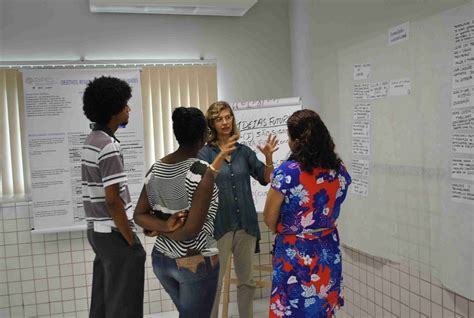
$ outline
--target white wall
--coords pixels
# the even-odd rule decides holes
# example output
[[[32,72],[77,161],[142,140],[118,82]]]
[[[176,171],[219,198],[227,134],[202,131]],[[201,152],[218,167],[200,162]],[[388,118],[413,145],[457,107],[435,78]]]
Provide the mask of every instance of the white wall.
[[[304,16],[293,20],[294,15],[290,15],[290,20],[295,23],[302,21],[311,21],[309,40],[311,44],[310,54],[299,53],[298,65],[307,65],[311,70],[311,85],[302,85],[298,88],[310,90],[299,95],[309,96],[318,101],[319,107],[314,109],[319,111],[335,139],[336,145],[341,146],[342,128],[350,129],[350,122],[341,122],[340,109],[346,106],[341,104],[340,96],[351,92],[341,91],[338,64],[340,52],[359,43],[364,43],[369,39],[386,32],[391,27],[407,21],[413,23],[447,10],[469,2],[458,0],[429,0],[425,1],[405,0],[398,1],[392,0],[313,0],[310,5],[304,0],[291,0],[290,11],[297,11]],[[474,317],[474,301],[466,299],[463,295],[454,293],[444,286],[433,272],[425,271],[421,272],[417,267],[403,262],[394,263],[346,247],[343,261],[346,302],[340,317]],[[307,72],[297,72],[297,64],[293,65],[294,83],[308,79]],[[363,219],[367,214],[346,204],[341,214],[357,213]],[[344,233],[341,229],[341,235],[344,241]]]
[[[5,15],[6,15],[4,7],[4,0],[0,0],[0,60],[2,60],[3,53],[4,49],[3,38],[3,27],[1,27],[2,24],[5,19]]]
[[[313,0],[295,0],[290,2],[290,6],[289,10],[290,16],[290,31],[293,80],[293,89],[294,95],[302,98],[303,107],[319,111],[319,102],[316,97],[313,82],[313,71],[312,66],[314,62],[312,60],[313,38],[313,34],[311,18],[311,13],[313,6]]]
[[[296,72],[302,65],[311,70],[311,85],[306,84],[299,87],[301,96],[311,96],[312,100],[319,106],[312,109],[318,110],[337,142],[339,133],[337,118],[339,118],[338,109],[335,105],[339,102],[337,53],[340,49],[370,38],[374,35],[406,21],[414,21],[460,5],[469,2],[468,0],[429,0],[425,1],[411,0],[396,1],[391,0],[291,0],[290,4],[291,12],[298,12],[299,17],[295,19],[295,13],[291,17],[292,29],[303,29],[308,28],[306,21],[310,21],[310,35],[305,35],[311,45],[309,54],[297,53],[300,58],[296,58],[295,49],[292,50],[294,65],[294,83],[307,81],[307,72]]]
[[[89,0],[1,0],[3,7],[1,11],[0,29],[3,34],[0,44],[0,61],[61,60],[78,60],[81,56],[93,60],[128,59],[197,59],[201,57],[208,59],[217,59],[219,98],[230,101],[288,97],[292,95],[291,60],[288,8],[288,0],[261,0],[243,17],[219,17],[128,14],[99,14],[89,13]]]

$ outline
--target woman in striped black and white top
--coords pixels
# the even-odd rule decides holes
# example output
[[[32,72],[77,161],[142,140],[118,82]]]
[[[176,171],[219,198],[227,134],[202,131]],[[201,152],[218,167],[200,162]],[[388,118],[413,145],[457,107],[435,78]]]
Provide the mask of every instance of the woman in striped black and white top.
[[[174,133],[180,147],[174,152],[155,162],[146,177],[145,184],[136,207],[134,219],[137,224],[150,232],[162,228],[158,220],[168,219],[173,214],[180,213],[183,217],[175,219],[184,225],[171,233],[158,233],[152,254],[153,268],[156,275],[180,312],[180,317],[209,317],[216,290],[219,268],[217,244],[213,236],[214,224],[218,203],[218,192],[214,182],[213,166],[196,158],[199,150],[206,140],[207,128],[205,117],[199,109],[180,107],[175,109],[172,116]],[[231,152],[234,148],[231,141],[223,151]]]

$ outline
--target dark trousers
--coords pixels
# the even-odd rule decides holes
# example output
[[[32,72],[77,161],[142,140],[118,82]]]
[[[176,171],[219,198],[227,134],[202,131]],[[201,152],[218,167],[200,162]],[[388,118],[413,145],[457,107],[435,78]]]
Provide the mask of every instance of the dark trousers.
[[[216,292],[219,269],[219,264],[218,255],[208,257],[204,257],[200,255],[187,257],[176,259],[170,258],[154,249],[152,255],[153,269],[161,284],[170,296],[179,311],[179,318],[209,318],[211,312],[214,298]]]
[[[143,317],[144,281],[144,266],[146,255],[143,247],[140,242],[139,238],[135,235],[135,244],[130,247],[119,231],[113,231],[110,233],[98,233],[90,229],[87,231],[88,239],[96,255],[94,260],[91,304],[90,313],[90,318],[126,318]]]

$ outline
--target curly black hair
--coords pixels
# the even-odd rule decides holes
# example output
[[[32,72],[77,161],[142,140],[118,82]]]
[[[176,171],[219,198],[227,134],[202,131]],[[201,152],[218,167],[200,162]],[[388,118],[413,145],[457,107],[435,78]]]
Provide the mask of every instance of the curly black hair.
[[[297,161],[301,166],[304,171],[311,173],[315,167],[321,168],[339,170],[341,160],[335,152],[335,145],[331,136],[327,128],[317,113],[308,109],[305,109],[294,112],[289,118],[287,122],[288,132],[293,144],[289,159]]]
[[[194,146],[200,142],[204,142],[207,131],[207,124],[206,119],[203,113],[200,109],[193,107],[177,107],[173,112],[172,116],[173,126],[173,131],[176,138],[179,144],[183,146]]]
[[[89,82],[83,94],[83,110],[86,117],[92,122],[104,125],[108,124],[112,116],[113,116],[121,112],[127,105],[128,101],[131,97],[131,87],[123,80],[113,77],[102,76]]]

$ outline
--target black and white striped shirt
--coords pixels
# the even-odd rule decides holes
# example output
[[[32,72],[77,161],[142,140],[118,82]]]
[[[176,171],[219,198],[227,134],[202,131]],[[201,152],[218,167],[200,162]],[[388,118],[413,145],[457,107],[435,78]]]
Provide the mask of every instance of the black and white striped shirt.
[[[105,187],[119,183],[120,198],[122,199],[129,222],[133,228],[133,214],[131,200],[127,182],[127,177],[124,168],[123,158],[119,142],[112,136],[102,130],[93,130],[86,139],[82,151],[81,169],[82,177],[82,195],[86,218],[89,223],[97,223],[104,229],[117,227],[111,216],[106,203],[105,196]]]
[[[173,164],[164,163],[160,160],[154,163],[146,177],[145,182],[149,203],[153,210],[168,214],[173,214],[182,210],[190,209],[193,195],[205,172],[207,170],[208,164],[195,158],[191,158],[184,161]],[[218,191],[216,186],[214,185],[213,193],[210,206],[203,227],[197,236],[193,240],[180,241],[176,241],[161,235],[157,237],[155,244],[155,248],[160,252],[172,258],[176,258],[186,256],[186,252],[190,249],[199,250],[203,254],[208,256],[213,254],[217,254],[216,243],[213,236],[214,228],[214,221],[218,205]]]

